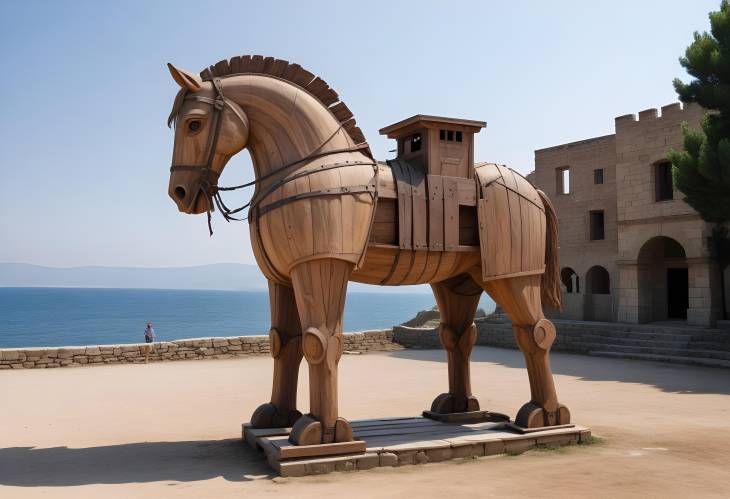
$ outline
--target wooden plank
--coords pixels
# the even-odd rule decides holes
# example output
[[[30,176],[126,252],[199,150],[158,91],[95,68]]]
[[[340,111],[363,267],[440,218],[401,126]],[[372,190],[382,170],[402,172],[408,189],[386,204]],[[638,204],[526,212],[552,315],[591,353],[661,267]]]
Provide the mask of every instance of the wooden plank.
[[[334,115],[337,120],[341,122],[344,122],[348,120],[353,117],[353,113],[347,106],[344,102],[340,102],[330,108]]]
[[[467,424],[488,422],[499,423],[509,421],[509,417],[500,413],[495,413],[488,411],[475,411],[455,413],[442,414],[431,411],[423,411],[424,417],[436,420],[437,422],[450,423]]]
[[[412,241],[413,249],[418,250],[428,250],[428,197],[426,185],[426,180],[424,172],[418,168],[411,168],[412,200]]]
[[[397,193],[394,179],[392,169],[386,165],[378,164],[378,198],[381,199],[385,198],[392,199],[397,199]]]
[[[398,203],[399,247],[402,249],[412,249],[412,202],[411,198],[412,194],[411,183],[410,170],[407,164],[399,161],[393,161],[391,165],[398,195]]]
[[[509,203],[506,189],[502,186],[495,183],[487,187],[485,198],[479,201],[479,222],[480,244],[483,249],[482,253],[483,263],[482,268],[484,281],[488,278],[509,272],[511,260],[511,237],[510,226]]]
[[[520,208],[520,197],[515,193],[511,191],[507,191],[507,195],[509,208],[509,218],[511,243],[510,262],[508,269],[509,274],[523,271],[522,264],[522,216]]]
[[[536,235],[534,232],[536,228],[535,223],[534,211],[539,211],[530,202],[523,198],[519,198],[519,203],[522,223],[521,238],[521,250],[522,250],[520,271],[524,271],[533,270],[535,261],[534,256],[538,249],[534,245],[533,239]]]
[[[472,179],[467,179],[457,178],[458,192],[458,204],[468,206],[476,206],[477,196],[477,183]]]
[[[432,251],[443,251],[444,247],[443,209],[443,184],[442,177],[438,175],[428,175],[427,178],[429,194],[429,249]]]
[[[364,453],[366,448],[366,442],[359,440],[326,444],[308,445],[294,445],[289,442],[288,437],[272,437],[267,439],[272,444],[276,459],[279,460],[308,457],[349,454]]]
[[[502,178],[502,181],[507,188],[517,191],[517,184],[514,177],[513,172],[507,167],[503,165],[496,165],[499,171]]]
[[[458,179],[454,177],[443,177],[443,189],[444,199],[443,203],[444,217],[444,247],[445,251],[453,251],[459,246],[459,228]]]

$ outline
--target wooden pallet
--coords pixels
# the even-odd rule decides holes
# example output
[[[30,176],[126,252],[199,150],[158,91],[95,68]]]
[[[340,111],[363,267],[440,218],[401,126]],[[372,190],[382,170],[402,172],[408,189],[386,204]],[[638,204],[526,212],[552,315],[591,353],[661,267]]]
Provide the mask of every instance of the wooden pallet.
[[[288,440],[289,428],[253,429],[247,424],[243,425],[243,437],[250,446],[263,451],[271,467],[282,476],[300,476],[333,472],[370,469],[381,466],[398,466],[501,454],[518,454],[542,444],[561,445],[576,444],[590,436],[590,429],[577,425],[549,428],[527,433],[516,432],[505,423],[488,422],[473,424],[446,423],[421,417],[394,417],[377,419],[357,420],[351,422],[356,440],[348,443],[312,446],[290,446]],[[322,452],[326,452],[334,449],[338,455],[323,456]]]

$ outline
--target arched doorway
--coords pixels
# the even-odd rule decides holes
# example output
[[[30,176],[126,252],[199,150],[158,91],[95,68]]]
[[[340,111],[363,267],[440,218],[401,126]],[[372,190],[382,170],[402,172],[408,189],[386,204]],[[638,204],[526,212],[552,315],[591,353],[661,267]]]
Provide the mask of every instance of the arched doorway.
[[[580,286],[579,279],[577,274],[572,268],[568,267],[564,267],[561,271],[561,279],[563,287],[563,291],[567,293],[580,293]]]
[[[612,302],[610,280],[609,272],[603,266],[593,266],[588,271],[586,275],[586,294],[584,302],[584,316],[585,320],[608,321],[612,321]]]
[[[657,236],[647,241],[641,248],[638,258],[638,264],[639,322],[646,322],[671,319],[686,319],[689,304],[688,281],[688,268],[685,251],[681,244],[675,240],[664,236]]]

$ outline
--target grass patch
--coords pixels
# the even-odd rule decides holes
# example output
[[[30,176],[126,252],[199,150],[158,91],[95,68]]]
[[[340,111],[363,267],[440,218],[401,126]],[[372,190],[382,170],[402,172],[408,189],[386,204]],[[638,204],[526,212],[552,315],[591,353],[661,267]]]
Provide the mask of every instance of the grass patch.
[[[555,444],[537,444],[534,449],[535,451],[540,452],[548,452],[560,454],[563,454],[567,452],[567,446],[563,446]]]
[[[591,436],[585,439],[581,439],[581,441],[577,444],[586,446],[591,445],[602,445],[606,443],[606,439],[598,436],[591,435]]]

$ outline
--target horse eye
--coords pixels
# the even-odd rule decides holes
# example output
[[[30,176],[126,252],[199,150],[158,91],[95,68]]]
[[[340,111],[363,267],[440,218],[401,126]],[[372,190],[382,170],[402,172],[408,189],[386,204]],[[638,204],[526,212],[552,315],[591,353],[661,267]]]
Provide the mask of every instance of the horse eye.
[[[198,120],[194,120],[190,122],[189,121],[188,128],[189,130],[194,132],[195,131],[199,130],[201,126],[201,122]]]

